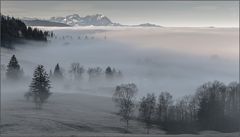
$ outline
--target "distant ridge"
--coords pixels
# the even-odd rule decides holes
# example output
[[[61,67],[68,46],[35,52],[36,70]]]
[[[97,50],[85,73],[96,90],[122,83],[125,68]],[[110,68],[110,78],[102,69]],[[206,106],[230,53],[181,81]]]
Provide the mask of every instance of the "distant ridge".
[[[100,14],[89,15],[81,17],[79,14],[73,14],[69,15],[60,17],[52,17],[49,19],[44,19],[46,20],[34,18],[26,18],[26,17],[22,19],[26,25],[31,26],[56,26],[60,27],[73,26],[127,26],[138,27],[136,26],[143,27],[163,27],[155,24],[147,23],[136,25],[123,25],[119,23],[115,23],[110,20],[107,16]]]
[[[70,25],[68,25],[63,23],[53,22],[45,20],[41,20],[37,19],[32,20],[28,19],[29,20],[21,20],[28,26],[49,26],[54,27],[52,26],[61,27],[66,27]]]
[[[148,23],[143,23],[145,24],[140,24],[135,26],[148,27],[162,27],[162,26],[154,24]]]

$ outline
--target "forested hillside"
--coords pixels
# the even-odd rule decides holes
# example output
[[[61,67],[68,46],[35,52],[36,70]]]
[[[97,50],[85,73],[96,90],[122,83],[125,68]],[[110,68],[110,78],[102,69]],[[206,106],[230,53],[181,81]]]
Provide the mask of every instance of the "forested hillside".
[[[1,46],[4,47],[8,48],[12,48],[12,44],[16,43],[22,40],[32,40],[43,41],[47,41],[47,36],[50,36],[50,33],[47,31],[43,31],[36,28],[28,27],[20,20],[13,17],[12,17],[1,15]]]

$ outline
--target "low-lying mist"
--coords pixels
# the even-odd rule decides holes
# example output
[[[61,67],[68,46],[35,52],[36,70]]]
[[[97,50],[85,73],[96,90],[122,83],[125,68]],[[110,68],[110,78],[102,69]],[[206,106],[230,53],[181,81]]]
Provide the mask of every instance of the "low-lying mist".
[[[194,93],[196,88],[203,83],[209,81],[218,80],[227,83],[234,81],[238,81],[239,71],[239,64],[238,66],[239,56],[238,29],[208,28],[141,28],[119,27],[115,28],[107,27],[92,27],[72,28],[69,27],[65,28],[41,28],[43,29],[50,30],[55,33],[55,37],[49,39],[48,43],[36,42],[28,42],[23,45],[16,45],[14,50],[1,49],[1,64],[6,66],[12,55],[15,54],[20,64],[24,71],[25,78],[19,86],[8,86],[8,84],[3,84],[2,91],[7,92],[20,90],[26,92],[29,87],[34,69],[38,64],[42,64],[48,72],[52,71],[58,62],[63,72],[64,80],[60,82],[52,82],[52,92],[73,93],[82,92],[91,94],[111,96],[115,86],[124,83],[135,83],[139,91],[138,95],[141,96],[152,92],[157,94],[163,91],[167,91],[171,93],[176,97],[185,96],[183,95]],[[85,72],[82,79],[78,81],[72,80],[69,73],[70,65],[75,62],[80,63],[86,70],[90,67],[101,67],[104,71],[109,66],[121,71],[123,76],[112,80],[109,80],[102,76],[98,79],[90,82],[87,73]],[[2,80],[4,83],[4,75],[2,75]]]

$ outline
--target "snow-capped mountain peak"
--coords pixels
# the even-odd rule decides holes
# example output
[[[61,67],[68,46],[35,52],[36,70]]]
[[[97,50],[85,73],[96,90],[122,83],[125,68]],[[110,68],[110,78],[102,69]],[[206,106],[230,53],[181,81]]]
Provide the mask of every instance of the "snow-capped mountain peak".
[[[84,17],[81,17],[77,14],[71,14],[73,15],[68,15],[64,17],[54,17],[50,18],[50,21],[58,22],[67,24],[73,26],[77,26],[75,25],[82,26],[91,26],[89,25],[98,26],[111,26],[116,24],[117,23],[112,23],[112,21],[110,19],[103,15],[102,14],[88,15]]]

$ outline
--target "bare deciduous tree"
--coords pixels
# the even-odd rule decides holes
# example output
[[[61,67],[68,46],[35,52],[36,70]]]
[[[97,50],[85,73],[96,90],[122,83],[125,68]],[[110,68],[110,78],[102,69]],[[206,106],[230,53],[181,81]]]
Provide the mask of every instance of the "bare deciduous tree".
[[[168,118],[168,114],[169,108],[173,103],[172,95],[170,93],[166,92],[161,92],[160,96],[159,94],[158,102],[157,111],[156,109],[157,113],[157,117],[160,122],[166,121]]]
[[[113,99],[116,104],[116,105],[119,109],[118,115],[119,114],[121,116],[121,120],[125,122],[126,122],[126,129],[128,132],[129,122],[130,118],[131,120],[134,111],[135,103],[134,105],[135,99],[135,97],[138,90],[135,84],[131,83],[132,84],[123,84],[116,87],[115,92],[113,96]]]
[[[102,74],[102,69],[99,67],[95,67],[97,68],[88,68],[87,72],[89,76],[89,81],[90,81],[97,78],[98,77]]]
[[[139,115],[140,120],[141,120],[146,124],[147,134],[149,134],[149,129],[150,131],[151,126],[154,116],[155,109],[156,103],[156,98],[154,94],[147,94],[147,96],[142,98],[140,102]]]
[[[85,71],[84,67],[79,64],[81,63],[72,63],[71,66],[69,73],[71,73],[73,76],[75,80],[79,80],[82,76],[82,75]]]

